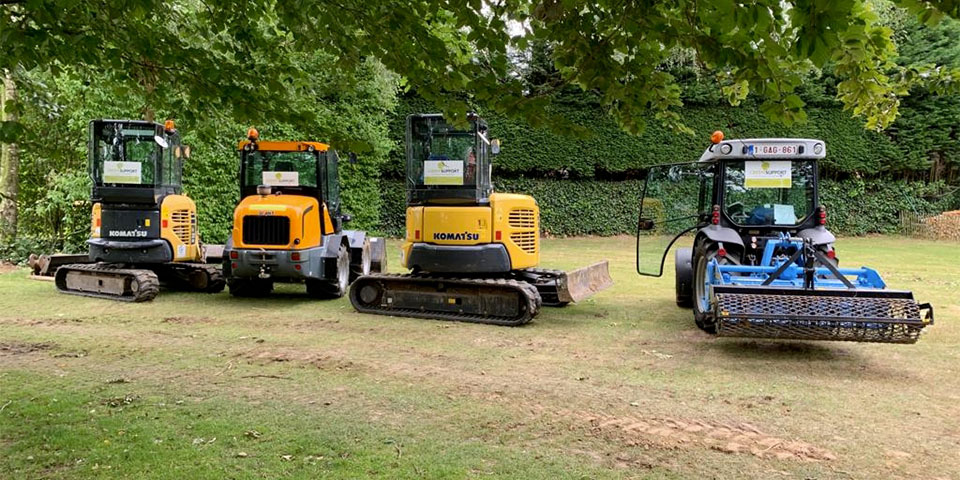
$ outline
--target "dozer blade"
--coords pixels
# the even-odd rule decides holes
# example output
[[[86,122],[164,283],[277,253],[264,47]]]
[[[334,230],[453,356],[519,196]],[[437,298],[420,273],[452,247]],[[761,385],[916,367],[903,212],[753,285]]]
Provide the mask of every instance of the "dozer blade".
[[[55,254],[51,255],[43,254],[39,256],[35,254],[31,254],[28,259],[28,265],[32,268],[34,276],[47,277],[53,277],[57,269],[61,266],[69,264],[76,264],[93,263],[89,258],[88,254]]]
[[[786,339],[822,340],[911,344],[917,341],[923,328],[933,323],[933,308],[928,304],[918,304],[910,291],[848,289],[811,290],[784,288],[714,286],[717,336]]]
[[[608,261],[602,261],[597,263],[568,272],[564,272],[557,280],[557,297],[562,302],[578,302],[612,286],[613,281],[609,273]]]

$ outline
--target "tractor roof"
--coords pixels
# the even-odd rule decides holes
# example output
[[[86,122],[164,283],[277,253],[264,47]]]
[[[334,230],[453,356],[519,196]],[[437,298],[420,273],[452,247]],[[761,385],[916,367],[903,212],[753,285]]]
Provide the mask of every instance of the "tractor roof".
[[[257,144],[257,150],[264,151],[275,151],[279,152],[296,151],[307,151],[312,146],[317,151],[325,151],[329,150],[329,145],[324,143],[308,141],[259,141]],[[245,146],[251,143],[248,139],[238,143],[238,150],[243,150]]]
[[[818,160],[824,158],[826,153],[825,144],[822,140],[816,139],[782,138],[761,138],[757,139],[736,139],[722,140],[711,145],[700,157],[699,162],[712,162],[728,159],[799,159]]]

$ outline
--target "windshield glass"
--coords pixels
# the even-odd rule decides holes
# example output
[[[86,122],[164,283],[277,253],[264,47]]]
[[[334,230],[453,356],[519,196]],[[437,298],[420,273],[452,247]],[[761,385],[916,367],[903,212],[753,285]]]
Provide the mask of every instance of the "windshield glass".
[[[740,225],[798,225],[812,213],[814,206],[814,162],[806,160],[795,161],[785,160],[749,160],[725,162],[724,195],[724,211],[731,220]]]
[[[255,187],[259,185],[286,187],[311,187],[315,188],[318,186],[317,153],[294,151],[276,152],[255,150],[244,153],[244,170],[243,187]]]
[[[94,134],[94,172],[97,183],[114,186],[135,185],[154,185],[158,184],[157,171],[162,149],[155,139],[156,129],[142,125],[101,124]]]
[[[416,185],[432,186],[437,185],[474,186],[476,182],[477,165],[476,138],[472,130],[458,130],[439,119],[415,123],[411,140],[411,148],[412,160],[409,173],[411,181]]]

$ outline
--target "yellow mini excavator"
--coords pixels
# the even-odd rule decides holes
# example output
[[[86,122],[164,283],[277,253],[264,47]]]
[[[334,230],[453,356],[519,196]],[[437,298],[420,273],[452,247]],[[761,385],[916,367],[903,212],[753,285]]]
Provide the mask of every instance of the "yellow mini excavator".
[[[248,130],[248,139],[239,143],[240,161],[240,187],[242,199],[235,209],[233,231],[224,249],[223,268],[231,294],[239,297],[262,296],[271,293],[275,282],[304,283],[308,294],[314,297],[328,299],[341,297],[346,294],[349,282],[358,276],[385,269],[385,250],[383,238],[368,237],[364,231],[343,229],[343,224],[350,221],[350,216],[341,212],[337,152],[324,143],[293,141],[260,141],[257,129]]]
[[[161,282],[172,288],[215,293],[223,290],[225,284],[217,266],[204,263],[204,252],[199,239],[196,206],[190,198],[182,194],[182,164],[190,153],[189,147],[182,144],[173,121],[169,119],[164,125],[140,120],[92,120],[89,125],[88,157],[93,184],[92,193],[93,209],[88,263],[66,264],[56,269],[55,282],[57,289],[64,293],[136,302],[152,300],[158,293]]]
[[[413,272],[403,275],[373,274],[359,277],[350,288],[350,300],[358,312],[512,326],[525,324],[534,318],[542,305],[559,306],[583,299],[612,285],[606,261],[570,272],[540,269],[539,208],[531,196],[494,192],[491,177],[491,156],[499,154],[500,140],[489,140],[487,123],[474,114],[467,114],[467,129],[448,123],[440,114],[416,114],[406,117],[407,190],[406,237],[401,251],[403,265]]]

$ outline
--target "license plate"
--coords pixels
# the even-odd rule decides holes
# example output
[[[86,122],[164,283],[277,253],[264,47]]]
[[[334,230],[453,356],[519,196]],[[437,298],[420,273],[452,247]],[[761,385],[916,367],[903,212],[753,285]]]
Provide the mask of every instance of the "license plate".
[[[793,144],[747,144],[747,154],[757,156],[794,156],[799,154],[799,145]]]

